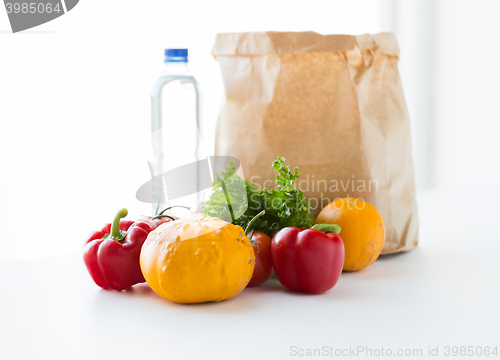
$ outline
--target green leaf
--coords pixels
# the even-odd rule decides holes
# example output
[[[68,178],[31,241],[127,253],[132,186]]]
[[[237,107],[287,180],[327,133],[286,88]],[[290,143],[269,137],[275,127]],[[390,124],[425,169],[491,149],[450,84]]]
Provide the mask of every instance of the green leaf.
[[[213,191],[209,200],[204,203],[202,212],[206,215],[217,217],[245,228],[251,219],[261,211],[266,210],[265,214],[256,220],[254,228],[271,236],[284,227],[293,226],[301,228],[311,228],[311,222],[309,215],[310,205],[304,196],[303,192],[296,188],[295,184],[300,174],[296,166],[292,172],[289,166],[284,166],[285,158],[280,156],[273,162],[272,166],[276,173],[276,179],[277,189],[258,189],[249,182],[239,177],[233,163],[222,174],[217,174],[217,179],[213,186]]]

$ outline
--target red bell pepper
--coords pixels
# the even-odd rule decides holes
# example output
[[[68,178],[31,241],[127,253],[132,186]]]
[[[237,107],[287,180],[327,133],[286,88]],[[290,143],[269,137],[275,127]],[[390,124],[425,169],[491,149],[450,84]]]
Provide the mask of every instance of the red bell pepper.
[[[302,291],[310,293],[319,293],[327,291],[334,287],[340,277],[343,267],[345,254],[343,241],[339,235],[340,226],[328,224],[319,224],[310,229],[301,229],[293,227],[287,227],[276,233],[272,240],[271,251],[274,270],[281,284],[292,291]]]
[[[83,248],[83,258],[88,271],[95,283],[99,286],[104,289],[124,290],[135,284],[145,282],[140,268],[139,259],[142,246],[148,235],[153,229],[147,222],[119,221],[129,213],[124,207],[116,215],[112,224],[106,224],[100,231],[96,231],[90,234]]]

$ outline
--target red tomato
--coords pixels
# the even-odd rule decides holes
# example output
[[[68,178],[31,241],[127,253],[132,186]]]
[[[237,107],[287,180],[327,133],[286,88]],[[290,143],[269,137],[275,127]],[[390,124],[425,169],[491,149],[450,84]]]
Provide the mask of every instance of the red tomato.
[[[142,221],[147,223],[154,229],[155,229],[162,224],[166,222],[171,221],[171,219],[165,217],[165,218],[154,219],[154,221],[151,217],[147,216],[141,216],[137,221],[137,222]]]
[[[254,244],[253,246],[255,255],[255,266],[253,275],[250,281],[247,286],[250,287],[261,285],[261,284],[270,279],[273,274],[273,268],[271,250],[271,238],[265,234],[259,231],[254,231],[252,235],[252,239],[259,245]]]

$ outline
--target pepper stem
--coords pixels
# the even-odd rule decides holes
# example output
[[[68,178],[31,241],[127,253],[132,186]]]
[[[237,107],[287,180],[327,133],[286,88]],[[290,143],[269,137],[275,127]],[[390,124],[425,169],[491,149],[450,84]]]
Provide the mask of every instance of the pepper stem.
[[[125,236],[120,230],[119,228],[120,220],[128,215],[128,211],[126,208],[122,208],[116,214],[112,224],[111,229],[110,237],[115,240],[117,241],[121,241]]]
[[[317,224],[313,226],[312,225],[311,229],[315,229],[324,232],[329,232],[338,234],[341,232],[341,228],[339,225],[335,224]]]

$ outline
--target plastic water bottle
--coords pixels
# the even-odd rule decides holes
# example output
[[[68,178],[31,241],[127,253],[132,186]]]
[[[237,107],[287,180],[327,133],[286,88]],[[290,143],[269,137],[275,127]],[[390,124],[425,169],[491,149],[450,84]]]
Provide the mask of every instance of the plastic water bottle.
[[[179,186],[191,190],[200,176],[198,172],[193,173],[191,164],[197,163],[202,159],[201,146],[202,137],[201,116],[201,91],[198,83],[188,69],[188,49],[165,49],[165,68],[153,87],[151,94],[152,114],[152,132],[153,160],[150,170],[154,179],[159,180],[153,182],[153,196],[157,195],[158,201],[153,204],[153,213],[156,214],[167,206],[182,205],[191,207],[191,212],[200,209],[202,199],[201,188],[198,192],[189,191],[185,196],[179,197],[183,191],[178,191]],[[163,173],[163,178],[157,177]]]

